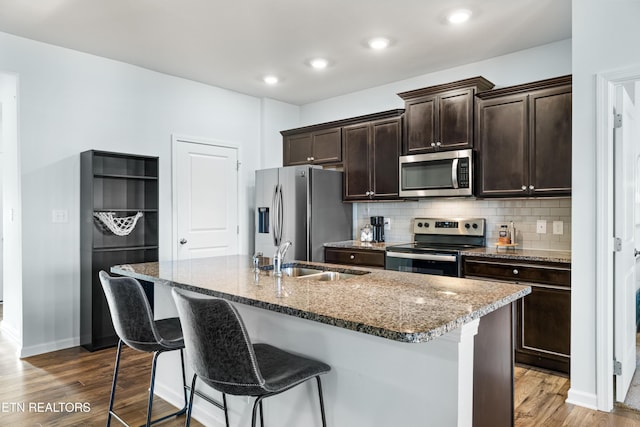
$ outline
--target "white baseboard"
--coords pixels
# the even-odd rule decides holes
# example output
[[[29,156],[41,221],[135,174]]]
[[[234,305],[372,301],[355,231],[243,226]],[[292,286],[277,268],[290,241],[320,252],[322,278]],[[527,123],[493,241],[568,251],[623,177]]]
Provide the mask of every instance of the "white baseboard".
[[[597,396],[591,393],[587,393],[576,390],[570,388],[568,392],[568,396],[565,402],[572,404],[588,408],[594,410],[598,410],[597,405]]]
[[[22,347],[19,353],[21,358],[23,358],[55,351],[78,346],[80,345],[79,337],[75,337],[68,339],[50,342],[26,347]]]
[[[8,339],[14,344],[16,348],[21,348],[20,341],[20,336],[17,330],[9,325],[4,321],[0,321],[0,330],[6,337]]]

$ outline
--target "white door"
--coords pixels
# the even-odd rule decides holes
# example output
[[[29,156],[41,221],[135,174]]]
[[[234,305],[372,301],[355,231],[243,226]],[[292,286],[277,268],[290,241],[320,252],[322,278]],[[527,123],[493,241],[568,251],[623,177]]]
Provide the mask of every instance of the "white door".
[[[618,240],[614,259],[614,359],[621,364],[621,374],[616,376],[616,401],[624,401],[636,368],[635,290],[636,286],[635,219],[634,215],[636,183],[636,168],[638,157],[633,138],[634,122],[638,119],[635,108],[627,92],[622,86],[618,86],[616,93],[616,113],[622,117],[622,126],[614,129],[614,234]]]
[[[188,141],[181,139],[174,139],[174,163],[173,168],[174,192],[174,223],[175,227],[174,258],[179,260],[205,257],[238,254],[238,152],[237,148],[212,145]]]

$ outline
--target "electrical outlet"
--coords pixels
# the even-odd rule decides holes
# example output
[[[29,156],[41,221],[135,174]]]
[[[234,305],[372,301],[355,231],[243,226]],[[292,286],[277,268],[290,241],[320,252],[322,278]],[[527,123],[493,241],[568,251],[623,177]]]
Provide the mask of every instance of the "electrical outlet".
[[[553,221],[553,234],[556,235],[563,235],[563,221]]]
[[[389,218],[384,218],[384,230],[391,230],[391,219]]]
[[[546,234],[547,223],[546,220],[537,220],[536,227],[536,233],[539,234]]]

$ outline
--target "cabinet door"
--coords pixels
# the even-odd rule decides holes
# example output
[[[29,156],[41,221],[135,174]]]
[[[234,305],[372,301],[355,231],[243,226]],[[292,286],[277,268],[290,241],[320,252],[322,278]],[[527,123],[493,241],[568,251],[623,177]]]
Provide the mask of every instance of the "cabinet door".
[[[569,195],[571,190],[572,98],[571,85],[563,87],[548,89],[532,92],[529,97],[529,127],[530,131],[529,142],[530,176],[531,193],[535,195]]]
[[[479,162],[476,179],[478,196],[522,196],[528,194],[528,183],[529,169],[527,149],[528,145],[528,112],[527,95],[513,95],[484,101],[479,101],[478,106],[477,145]]]
[[[436,120],[437,110],[437,96],[431,96],[408,102],[406,104],[405,116],[406,120],[406,136],[404,150],[404,154],[416,154],[434,150],[435,149],[431,144],[435,144],[437,132],[436,128],[437,124]]]
[[[343,154],[344,165],[343,186],[344,194],[344,200],[362,200],[369,199],[369,193],[372,189],[370,181],[370,161],[369,144],[370,128],[368,123],[343,127],[344,155]]]
[[[401,146],[401,118],[395,118],[395,119],[373,122],[371,131],[372,135],[371,146],[371,150],[373,159],[372,172],[372,189],[374,193],[373,199],[393,199],[398,198],[399,192],[399,164],[398,159]]]
[[[458,149],[471,148],[473,144],[473,89],[468,89],[461,91],[454,91],[440,95],[438,98],[438,131],[439,137],[436,143],[441,142],[440,149]]]
[[[536,286],[532,284],[532,293],[521,300],[518,305],[516,325],[516,361],[569,373],[571,318],[571,297],[569,289]]]
[[[341,128],[326,129],[328,130],[313,132],[312,159],[311,163],[316,164],[339,163],[342,161],[342,149]]]
[[[312,151],[313,137],[311,133],[304,133],[306,134],[291,135],[284,138],[283,155],[283,166],[296,165],[301,165],[310,163],[310,159],[312,155]]]

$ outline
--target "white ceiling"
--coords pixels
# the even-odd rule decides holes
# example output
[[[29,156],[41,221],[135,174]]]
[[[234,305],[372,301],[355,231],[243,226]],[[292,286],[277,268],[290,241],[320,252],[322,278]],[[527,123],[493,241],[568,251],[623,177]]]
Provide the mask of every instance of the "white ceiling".
[[[571,38],[571,0],[203,0],[0,0],[0,31],[121,61],[142,67],[259,97],[267,97],[299,105],[564,39]],[[458,6],[473,10],[472,19],[462,27],[445,23],[445,13]],[[381,35],[392,38],[392,46],[384,51],[372,51],[365,46],[368,38]],[[311,69],[305,62],[316,56],[326,56],[332,63],[323,71]],[[269,87],[261,81],[265,73],[280,76],[281,82]]]

